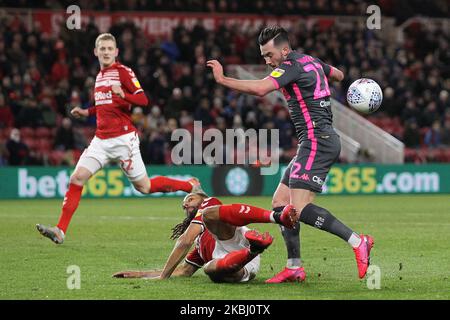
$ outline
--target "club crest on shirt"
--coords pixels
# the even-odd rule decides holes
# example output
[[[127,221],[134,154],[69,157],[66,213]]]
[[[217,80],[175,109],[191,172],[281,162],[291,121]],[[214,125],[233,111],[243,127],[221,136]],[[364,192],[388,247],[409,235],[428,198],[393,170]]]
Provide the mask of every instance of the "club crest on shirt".
[[[271,76],[275,78],[277,78],[281,76],[285,73],[285,70],[278,68],[277,68],[273,70],[270,75]]]

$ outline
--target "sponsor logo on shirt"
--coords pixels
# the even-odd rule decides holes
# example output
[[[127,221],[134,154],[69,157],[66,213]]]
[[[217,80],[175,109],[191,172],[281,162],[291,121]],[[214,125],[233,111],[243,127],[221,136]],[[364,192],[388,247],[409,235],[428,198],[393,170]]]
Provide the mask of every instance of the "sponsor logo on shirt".
[[[110,91],[106,92],[95,92],[95,99],[96,101],[99,100],[112,99],[112,92]]]
[[[96,91],[94,95],[95,99],[95,105],[99,105],[110,104],[113,102],[112,96],[112,92],[111,91],[105,92],[98,91],[97,93]]]
[[[136,78],[133,78],[132,81],[136,88],[141,88],[141,86],[139,82]]]
[[[284,70],[280,68],[277,68],[273,70],[270,75],[275,78],[277,78],[281,76],[285,73],[285,70]]]

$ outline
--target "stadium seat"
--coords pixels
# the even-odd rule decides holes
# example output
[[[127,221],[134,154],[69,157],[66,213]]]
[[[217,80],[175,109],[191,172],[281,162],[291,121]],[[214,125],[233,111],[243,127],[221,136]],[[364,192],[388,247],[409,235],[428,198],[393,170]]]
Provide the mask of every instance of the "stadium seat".
[[[51,151],[53,146],[51,141],[52,140],[40,138],[42,139],[38,139],[36,143],[37,149],[39,152],[43,153],[47,153]]]
[[[53,136],[52,133],[51,129],[44,127],[37,127],[39,128],[35,129],[35,137],[41,139],[49,139]]]
[[[35,150],[37,146],[36,143],[37,140],[32,137],[28,137],[26,138],[21,138],[21,141],[28,146],[29,149],[34,150]]]
[[[21,129],[20,127],[21,139],[33,138],[35,133],[33,128],[27,127],[22,127]]]
[[[51,151],[49,157],[49,161],[50,165],[56,165],[54,166],[61,165],[63,160],[65,156],[65,154],[63,151],[57,150],[53,150],[55,151]]]

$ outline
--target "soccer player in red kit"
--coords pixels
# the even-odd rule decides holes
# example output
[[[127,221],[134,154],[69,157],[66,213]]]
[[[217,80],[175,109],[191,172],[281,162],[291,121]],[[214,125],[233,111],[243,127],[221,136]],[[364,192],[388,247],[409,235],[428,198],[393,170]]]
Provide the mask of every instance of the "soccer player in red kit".
[[[186,217],[184,221],[173,228],[172,239],[178,239],[162,271],[124,271],[116,273],[113,277],[124,278],[143,278],[166,279],[172,276],[191,276],[201,267],[213,282],[246,282],[254,278],[259,270],[260,262],[260,254],[272,243],[273,239],[268,232],[262,234],[244,226],[250,223],[277,223],[287,228],[293,228],[297,222],[299,215],[292,205],[287,205],[280,213],[244,204],[223,205],[218,198],[209,197],[202,192],[189,193],[184,199],[182,206],[186,213]],[[195,241],[195,248],[191,249]],[[179,266],[184,257],[184,262]]]
[[[116,61],[118,53],[115,37],[107,32],[98,36],[95,42],[94,55],[99,58],[100,70],[95,81],[95,106],[88,109],[75,108],[70,112],[76,118],[96,115],[97,125],[95,136],[87,149],[83,152],[69,181],[69,185],[65,196],[59,221],[56,227],[47,227],[40,224],[36,225],[39,232],[57,244],[62,244],[70,221],[80,201],[83,185],[98,171],[111,161],[118,161],[124,173],[136,189],[143,194],[179,191],[191,192],[199,189],[200,185],[197,179],[183,181],[160,176],[149,179],[139,150],[139,137],[130,117],[132,105],[144,106],[148,105],[148,100],[136,77],[135,73],[129,68]]]

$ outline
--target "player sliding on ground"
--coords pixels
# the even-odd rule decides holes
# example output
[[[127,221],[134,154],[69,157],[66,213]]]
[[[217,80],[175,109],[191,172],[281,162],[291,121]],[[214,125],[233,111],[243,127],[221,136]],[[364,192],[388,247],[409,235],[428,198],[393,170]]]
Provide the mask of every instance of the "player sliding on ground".
[[[293,228],[298,219],[298,214],[292,205],[287,205],[280,213],[244,204],[223,205],[217,198],[212,198],[201,192],[188,194],[184,199],[182,206],[186,213],[186,217],[184,221],[173,228],[172,240],[179,238],[162,271],[124,271],[116,273],[113,277],[126,278],[149,278],[166,279],[172,276],[191,276],[201,267],[213,282],[245,282],[254,278],[259,269],[260,263],[259,255],[272,243],[273,239],[268,233],[260,234],[255,230],[251,230],[244,226],[250,223],[277,223],[287,228]],[[189,252],[194,242],[196,243],[195,248]],[[178,264],[185,258],[184,262],[180,265]]]
[[[340,221],[327,210],[314,204],[315,193],[320,193],[324,182],[331,167],[339,158],[341,146],[339,137],[332,126],[332,115],[328,79],[340,81],[344,78],[343,72],[334,67],[326,64],[317,58],[292,50],[290,45],[287,31],[280,27],[274,26],[263,29],[258,38],[261,54],[267,65],[274,69],[270,75],[260,80],[240,80],[224,76],[222,65],[216,60],[209,60],[206,65],[212,69],[215,80],[223,86],[245,93],[262,96],[280,88],[287,101],[290,114],[295,127],[299,143],[297,153],[288,166],[273,197],[272,205],[275,211],[290,203],[300,212],[300,221],[304,223],[334,234],[350,244],[354,250],[360,279],[365,276],[369,263],[370,252],[374,242],[370,235],[358,235]],[[301,266],[299,236],[299,228],[292,230],[282,230],[288,251],[288,264],[285,269],[267,282],[274,283],[289,281],[304,281],[305,273]]]
[[[97,76],[95,84],[95,106],[88,109],[74,108],[71,112],[75,118],[97,115],[97,127],[95,135],[88,148],[83,152],[69,181],[68,191],[66,192],[59,221],[56,227],[48,227],[38,224],[37,229],[44,236],[49,238],[58,245],[63,243],[67,229],[72,217],[78,206],[84,184],[98,171],[111,161],[119,162],[124,173],[136,189],[143,194],[159,192],[171,192],[181,190],[189,193],[200,188],[198,180],[181,181],[161,176],[149,179],[139,150],[139,138],[136,130],[131,121],[131,105],[147,106],[148,100],[133,71],[129,68],[116,61],[118,51],[114,35],[105,33],[98,36],[95,42],[94,54],[98,57],[101,69]]]

